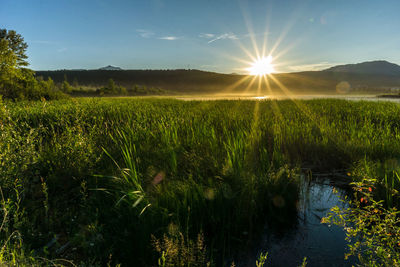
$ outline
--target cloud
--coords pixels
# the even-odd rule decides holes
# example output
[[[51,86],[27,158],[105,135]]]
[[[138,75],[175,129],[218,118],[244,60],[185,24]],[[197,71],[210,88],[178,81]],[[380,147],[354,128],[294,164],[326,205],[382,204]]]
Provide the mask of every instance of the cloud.
[[[143,29],[137,29],[136,31],[138,32],[141,37],[145,38],[149,38],[155,35],[154,34],[152,31],[151,31]]]
[[[63,47],[58,49],[57,48],[57,52],[61,53],[67,51],[67,48]]]
[[[229,33],[224,33],[226,34],[222,34],[207,42],[210,43],[220,40],[228,39],[233,40],[237,40],[238,38],[235,34]]]
[[[321,62],[320,63],[306,64],[300,65],[290,66],[287,68],[291,71],[316,71],[326,69],[336,65],[340,65],[340,63]]]
[[[181,39],[181,37],[171,36],[165,36],[163,37],[162,37],[157,38],[163,40],[167,40],[171,41]]]
[[[136,32],[143,38],[154,38],[162,40],[166,40],[173,41],[175,40],[182,39],[182,37],[174,36],[157,36],[154,32],[144,29],[137,29]]]
[[[203,33],[199,34],[199,37],[202,38],[210,39],[215,37],[215,34],[209,33]]]
[[[212,43],[219,40],[229,39],[231,40],[235,40],[239,39],[236,34],[230,33],[226,33],[218,35],[210,33],[202,33],[198,36],[201,38],[210,39],[212,39],[208,41],[208,43]]]
[[[136,32],[143,38],[152,38],[162,40],[174,41],[175,40],[182,39],[183,37],[169,35],[161,36],[160,35],[153,32],[149,30],[143,29],[136,29]]]
[[[214,42],[218,40],[222,40],[226,39],[237,40],[238,38],[235,34],[229,33],[224,33],[226,34],[222,34],[207,42],[210,43]]]

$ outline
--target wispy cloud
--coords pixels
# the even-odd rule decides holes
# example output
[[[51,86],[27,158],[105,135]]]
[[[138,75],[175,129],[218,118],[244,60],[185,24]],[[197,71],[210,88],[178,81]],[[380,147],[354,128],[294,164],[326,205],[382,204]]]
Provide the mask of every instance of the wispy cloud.
[[[212,43],[219,40],[223,40],[227,39],[234,40],[240,39],[235,34],[231,33],[225,33],[217,35],[218,34],[208,33],[202,33],[198,36],[201,38],[210,39],[208,42],[208,43]]]
[[[163,40],[167,40],[171,41],[181,39],[181,37],[173,36],[165,36],[157,38]]]
[[[326,69],[336,65],[340,65],[340,63],[321,62],[320,63],[306,64],[290,66],[287,68],[291,71],[316,71]]]
[[[57,49],[57,52],[61,53],[67,51],[68,49],[64,47],[60,47],[62,48]]]
[[[138,32],[139,36],[140,36],[143,38],[153,38],[161,40],[165,40],[172,41],[181,39],[184,37],[175,36],[171,35],[161,36],[149,30],[143,29],[137,29],[136,32]]]
[[[215,37],[215,34],[209,33],[203,33],[199,34],[199,37],[202,38],[210,39]]]
[[[207,42],[210,43],[220,40],[229,39],[233,40],[237,40],[238,38],[235,34],[229,33],[224,33],[226,34],[222,34]]]
[[[136,31],[138,32],[141,37],[145,38],[149,38],[155,35],[154,34],[152,31],[151,31],[143,29],[137,29]]]

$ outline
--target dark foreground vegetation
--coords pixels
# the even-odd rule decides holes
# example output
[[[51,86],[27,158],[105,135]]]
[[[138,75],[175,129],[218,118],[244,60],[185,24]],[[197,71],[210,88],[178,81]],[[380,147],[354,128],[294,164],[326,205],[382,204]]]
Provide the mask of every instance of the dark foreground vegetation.
[[[95,265],[150,266],[204,266],[208,263],[212,266],[230,265],[241,248],[256,238],[266,222],[271,228],[288,226],[296,220],[296,203],[299,197],[298,181],[301,167],[307,166],[313,170],[345,169],[348,173],[348,182],[357,182],[351,211],[338,210],[323,221],[343,225],[353,240],[351,253],[358,256],[364,265],[398,265],[400,240],[397,211],[393,208],[398,207],[400,140],[400,105],[391,103],[353,102],[340,100],[282,101],[189,101],[126,98],[122,99],[86,98],[54,101],[22,102],[0,102],[0,176],[2,216],[0,261],[8,265],[43,265],[50,264],[91,266]],[[259,266],[266,258],[260,257]]]

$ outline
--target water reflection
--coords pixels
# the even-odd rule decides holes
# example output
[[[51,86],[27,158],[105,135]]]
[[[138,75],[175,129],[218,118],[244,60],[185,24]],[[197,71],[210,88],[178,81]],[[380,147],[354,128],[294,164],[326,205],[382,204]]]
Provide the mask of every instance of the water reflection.
[[[202,95],[198,96],[182,96],[176,97],[176,99],[188,101],[195,100],[199,100],[203,101],[210,100],[269,100],[267,99],[274,100],[281,100],[296,99],[300,100],[323,99],[340,99],[358,101],[362,100],[367,101],[383,101],[396,102],[400,103],[400,98],[380,97],[375,96],[377,95],[298,95],[294,96],[276,95],[271,96],[271,95],[256,96],[236,95]]]
[[[298,207],[298,219],[295,225],[289,229],[272,229],[266,225],[261,238],[253,248],[249,248],[250,252],[244,256],[237,266],[253,266],[258,255],[262,252],[268,252],[268,257],[267,266],[300,266],[303,258],[307,256],[307,266],[350,266],[354,265],[354,259],[344,260],[344,255],[347,248],[347,243],[345,240],[345,234],[342,228],[335,226],[330,226],[320,223],[321,220],[333,206],[338,206],[344,208],[347,204],[340,201],[340,195],[344,195],[345,191],[332,185],[327,179],[314,179],[310,181],[302,177],[300,199]]]

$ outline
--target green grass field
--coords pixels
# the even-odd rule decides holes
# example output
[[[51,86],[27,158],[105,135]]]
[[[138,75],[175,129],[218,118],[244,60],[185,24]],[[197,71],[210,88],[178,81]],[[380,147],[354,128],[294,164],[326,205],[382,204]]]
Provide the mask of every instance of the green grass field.
[[[254,239],[265,222],[278,227],[292,222],[296,216],[296,203],[299,197],[299,176],[303,167],[316,171],[342,170],[349,173],[348,182],[360,181],[367,176],[374,179],[374,199],[383,199],[385,207],[398,207],[400,202],[391,192],[400,186],[396,176],[400,168],[400,104],[339,100],[277,101],[182,101],[170,99],[107,98],[77,99],[37,102],[0,102],[0,184],[2,192],[1,261],[11,265],[24,264],[100,265],[147,266],[161,265],[168,266],[204,266],[206,262],[220,266],[232,257],[240,247]]]

